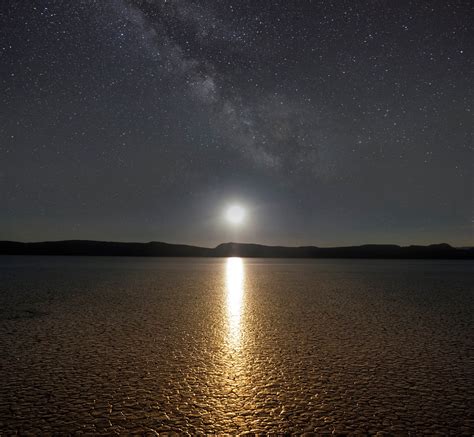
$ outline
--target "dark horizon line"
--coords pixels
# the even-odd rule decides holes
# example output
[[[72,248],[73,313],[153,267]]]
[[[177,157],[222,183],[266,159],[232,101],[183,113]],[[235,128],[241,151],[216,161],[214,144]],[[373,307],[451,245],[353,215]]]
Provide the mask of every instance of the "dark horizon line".
[[[369,243],[349,245],[325,246],[320,246],[313,244],[304,244],[291,246],[279,244],[267,244],[248,242],[229,241],[217,244],[216,246],[206,246],[184,243],[172,243],[164,241],[154,240],[144,241],[116,240],[98,240],[84,238],[86,239],[69,239],[47,240],[31,241],[9,240],[0,240],[0,244],[6,243],[25,244],[29,245],[44,244],[73,243],[90,243],[113,244],[135,244],[140,245],[159,244],[173,246],[182,246],[199,248],[204,249],[215,249],[224,245],[236,245],[261,246],[271,248],[310,248],[327,249],[350,248],[373,246],[385,246],[405,248],[412,247],[430,247],[443,246],[455,249],[474,249],[474,246],[455,246],[446,242],[422,244],[413,244],[405,245],[394,243]]]
[[[354,246],[322,247],[314,246],[272,246],[253,243],[240,243],[230,242],[220,244],[213,248],[181,244],[175,244],[152,241],[146,243],[87,240],[62,240],[58,241],[31,242],[0,241],[0,255],[56,255],[79,256],[124,256],[147,257],[227,257],[231,256],[265,258],[369,258],[392,259],[474,259],[474,247],[457,248],[445,243],[425,245],[418,245],[402,246],[394,244],[369,244]]]

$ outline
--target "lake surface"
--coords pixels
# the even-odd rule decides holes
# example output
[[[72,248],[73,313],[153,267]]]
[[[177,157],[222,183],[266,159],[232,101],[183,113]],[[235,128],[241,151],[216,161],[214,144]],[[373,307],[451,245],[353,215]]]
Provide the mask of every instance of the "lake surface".
[[[473,435],[474,431],[474,286],[473,263],[468,261],[301,260],[53,257],[5,257],[0,257],[0,432],[39,435],[47,432],[113,434],[177,432],[181,433],[314,432],[319,435],[373,433]]]

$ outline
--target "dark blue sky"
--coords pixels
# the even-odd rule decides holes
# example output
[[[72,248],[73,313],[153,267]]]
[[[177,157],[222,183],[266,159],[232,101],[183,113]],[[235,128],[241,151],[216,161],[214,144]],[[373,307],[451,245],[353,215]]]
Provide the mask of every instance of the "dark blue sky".
[[[183,242],[210,246],[231,239],[258,243],[334,245],[372,243],[419,243],[446,242],[456,245],[473,245],[472,48],[473,11],[469,1],[308,1],[76,0],[24,1],[4,0],[0,6],[1,99],[0,128],[0,239],[31,241],[58,239],[86,239]],[[248,220],[237,230],[229,227],[222,213],[231,202],[245,206]]]

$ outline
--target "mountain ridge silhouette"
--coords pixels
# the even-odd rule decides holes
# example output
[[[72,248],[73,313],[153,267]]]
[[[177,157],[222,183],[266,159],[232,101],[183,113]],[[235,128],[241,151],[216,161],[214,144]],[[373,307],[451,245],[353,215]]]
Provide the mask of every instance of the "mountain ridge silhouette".
[[[233,256],[263,258],[361,258],[384,259],[474,259],[474,248],[456,248],[444,243],[439,244],[402,246],[391,244],[368,244],[356,246],[329,247],[307,246],[271,246],[252,243],[237,243],[233,242],[223,243],[213,248],[153,241],[145,243],[86,240],[64,240],[60,241],[30,242],[0,241],[0,255],[47,255],[86,256],[185,257],[228,257]]]

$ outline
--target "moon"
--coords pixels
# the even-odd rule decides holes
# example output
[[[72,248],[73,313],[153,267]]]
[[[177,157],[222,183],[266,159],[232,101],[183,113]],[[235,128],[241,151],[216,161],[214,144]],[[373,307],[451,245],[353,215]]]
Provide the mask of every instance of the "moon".
[[[226,217],[229,222],[234,225],[238,225],[242,223],[244,220],[246,215],[246,211],[245,210],[242,206],[238,205],[232,205],[227,209],[226,213]]]

